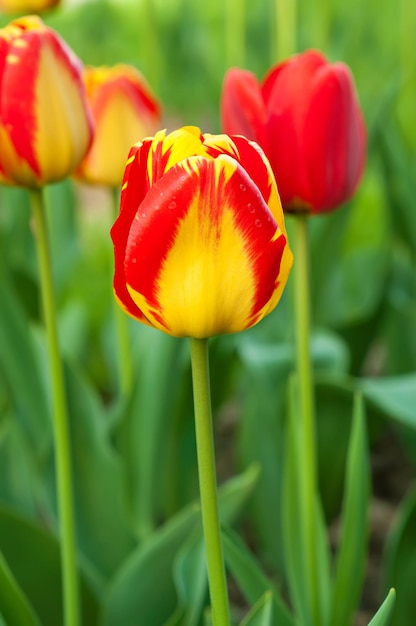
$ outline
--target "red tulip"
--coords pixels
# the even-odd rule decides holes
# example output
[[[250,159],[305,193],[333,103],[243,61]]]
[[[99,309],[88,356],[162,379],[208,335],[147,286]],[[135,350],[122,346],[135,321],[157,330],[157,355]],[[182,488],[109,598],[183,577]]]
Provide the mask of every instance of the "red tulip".
[[[29,187],[36,187],[65,178],[77,167],[88,149],[92,139],[92,118],[87,104],[85,90],[82,80],[82,63],[62,39],[51,29],[45,26],[39,17],[31,16],[16,20],[0,30],[0,183]]]
[[[272,68],[260,85],[253,73],[235,68],[230,69],[225,76],[221,104],[222,125],[225,132],[233,134],[242,134],[260,144],[270,160],[276,179],[283,207],[288,212],[304,211],[314,213],[330,211],[351,198],[361,178],[365,163],[366,141],[366,131],[352,76],[348,67],[342,63],[330,64],[320,52],[312,50],[294,56]]]
[[[237,332],[253,326],[274,309],[280,298],[292,264],[292,254],[287,242],[283,214],[274,178],[269,163],[257,145],[241,137],[202,134],[198,128],[186,127],[166,135],[165,131],[159,131],[153,139],[146,139],[132,148],[127,164],[122,189],[120,213],[111,231],[115,255],[114,291],[120,306],[134,318],[174,336],[203,338],[219,334]]]

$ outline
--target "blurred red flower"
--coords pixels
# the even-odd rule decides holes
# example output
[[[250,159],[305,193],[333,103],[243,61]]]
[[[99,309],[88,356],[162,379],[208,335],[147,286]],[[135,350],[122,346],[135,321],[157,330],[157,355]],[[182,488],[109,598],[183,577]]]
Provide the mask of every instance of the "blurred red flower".
[[[241,134],[259,143],[270,160],[276,179],[284,210],[288,212],[305,212],[318,213],[331,210],[348,200],[354,193],[362,175],[365,163],[366,149],[366,130],[352,75],[348,67],[342,63],[329,63],[319,51],[311,50],[294,56],[272,68],[260,85],[253,73],[237,68],[230,68],[224,79],[221,103],[222,126],[226,133]]]

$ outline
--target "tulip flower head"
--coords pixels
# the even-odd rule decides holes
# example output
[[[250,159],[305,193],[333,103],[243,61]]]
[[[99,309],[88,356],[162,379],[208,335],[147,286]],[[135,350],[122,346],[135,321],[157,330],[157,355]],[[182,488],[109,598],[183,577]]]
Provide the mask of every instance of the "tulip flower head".
[[[310,50],[294,56],[272,68],[260,85],[253,73],[236,68],[230,69],[225,76],[221,104],[222,125],[225,132],[242,134],[259,143],[270,160],[276,179],[284,210],[288,212],[322,213],[335,208],[351,198],[361,178],[365,163],[366,141],[366,131],[351,72],[344,63],[330,64],[319,51]]]
[[[219,334],[238,332],[251,327],[272,311],[279,301],[292,264],[292,254],[287,242],[283,213],[272,170],[262,150],[255,144],[242,137],[202,134],[197,127],[185,127],[168,134],[164,130],[132,147],[126,167],[122,189],[120,213],[111,231],[115,256],[114,290],[116,298],[123,309],[134,318],[174,336],[204,338]]]
[[[0,13],[9,14],[17,14],[40,13],[56,6],[60,3],[60,0],[0,0]]]
[[[82,64],[65,42],[52,30],[44,25],[39,17],[29,16],[14,21],[0,31],[0,183],[29,187],[38,187],[64,178],[73,172],[84,156],[92,140],[92,119],[86,99],[82,76]]]
[[[153,135],[160,126],[161,108],[143,76],[133,67],[121,64],[113,67],[86,67],[84,71],[84,80],[87,92],[87,96],[95,122],[94,140],[86,156],[77,170],[76,177],[86,183],[108,185],[114,187],[121,184],[127,156],[132,144],[145,137]]]

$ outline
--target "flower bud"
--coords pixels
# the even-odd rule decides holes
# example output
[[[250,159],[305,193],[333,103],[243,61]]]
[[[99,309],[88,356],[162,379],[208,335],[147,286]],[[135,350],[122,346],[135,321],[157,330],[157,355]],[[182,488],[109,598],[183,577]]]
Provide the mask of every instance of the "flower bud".
[[[272,171],[263,151],[255,144],[242,137],[202,134],[196,127],[185,127],[168,134],[163,130],[133,147],[128,160],[122,188],[120,213],[111,231],[115,255],[114,289],[117,300],[124,310],[137,320],[175,336],[203,338],[219,334],[239,332],[256,324],[276,307],[285,286],[292,263],[292,254],[287,241],[283,214]]]
[[[155,133],[160,124],[160,106],[144,78],[134,67],[120,64],[113,67],[85,67],[84,80],[95,124],[94,139],[89,151],[76,172],[76,177],[84,182],[112,186],[121,185],[129,149],[136,142]]]
[[[310,50],[294,56],[272,68],[262,83],[258,84],[254,75],[249,72],[235,68],[229,70],[224,79],[221,107],[223,129],[228,133],[240,133],[257,142],[262,146],[272,165],[284,209],[288,212],[307,212],[318,213],[332,210],[352,197],[364,170],[366,147],[366,131],[352,76],[348,67],[342,63],[330,64],[320,52]]]
[[[86,99],[82,76],[82,64],[65,42],[52,30],[44,25],[39,17],[29,16],[14,21],[0,31],[0,183],[30,187],[38,187],[64,178],[73,172],[84,156],[92,140],[92,119]]]

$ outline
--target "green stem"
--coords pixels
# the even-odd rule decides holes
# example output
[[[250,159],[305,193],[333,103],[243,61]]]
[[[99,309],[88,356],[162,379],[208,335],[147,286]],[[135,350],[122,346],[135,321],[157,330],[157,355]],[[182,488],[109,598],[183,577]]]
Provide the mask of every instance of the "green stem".
[[[316,545],[316,507],[317,485],[316,447],[314,395],[310,351],[310,312],[308,240],[307,232],[308,216],[299,214],[295,216],[295,245],[294,284],[297,363],[297,370],[300,400],[300,415],[301,423],[300,428],[302,459],[300,470],[303,513],[302,515],[307,584],[309,591],[309,601],[313,622],[316,626],[320,624],[317,552]]]
[[[133,381],[133,368],[131,348],[131,340],[129,330],[129,318],[119,306],[113,297],[116,335],[117,355],[118,364],[119,386],[120,392],[122,396],[126,396],[131,392]],[[119,190],[117,187],[112,189],[113,209],[114,219],[118,216],[119,196]]]
[[[229,614],[228,597],[223,555],[218,506],[212,419],[209,372],[208,347],[208,339],[190,339],[193,384],[196,436],[199,478],[202,517],[212,613],[213,626],[230,626]]]
[[[272,22],[275,26],[275,31],[272,37],[272,64],[285,60],[297,51],[297,0],[275,0],[275,18]]]
[[[35,234],[40,276],[42,302],[48,347],[52,394],[53,423],[59,523],[60,531],[61,560],[64,610],[64,626],[76,626],[80,625],[79,606],[79,593],[76,560],[76,551],[71,474],[70,440],[63,370],[59,346],[50,253],[43,193],[42,189],[30,191],[30,196],[35,228]]]

